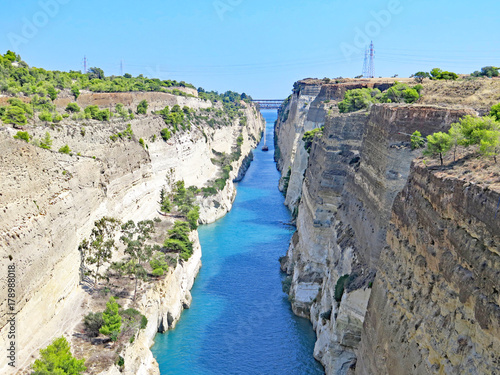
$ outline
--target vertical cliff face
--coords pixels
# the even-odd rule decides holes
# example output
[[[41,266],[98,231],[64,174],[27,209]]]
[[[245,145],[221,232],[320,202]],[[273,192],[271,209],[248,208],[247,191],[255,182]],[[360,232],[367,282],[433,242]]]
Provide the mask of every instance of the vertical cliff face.
[[[291,293],[292,307],[295,313],[311,319],[317,334],[315,357],[323,363],[328,374],[345,374],[356,367],[357,351],[363,332],[363,326],[373,283],[380,263],[380,254],[387,244],[386,237],[394,199],[406,184],[410,171],[411,162],[420,152],[410,150],[409,135],[418,129],[424,135],[439,131],[446,131],[450,124],[473,111],[414,105],[374,105],[369,112],[328,116],[323,134],[314,140],[306,171],[297,220],[297,231],[294,235],[286,258],[282,260],[282,268],[292,276]],[[383,370],[371,372],[367,369],[367,373],[384,373]],[[367,348],[364,355],[369,356]]]
[[[134,136],[113,141],[109,137],[123,131],[127,125],[119,121],[104,123],[90,120],[80,124],[68,123],[55,128],[29,127],[25,129],[36,138],[41,138],[48,130],[54,140],[52,148],[56,150],[67,143],[73,151],[73,156],[41,148],[13,139],[16,130],[5,126],[0,131],[0,164],[0,204],[2,211],[0,218],[0,231],[1,269],[7,269],[7,264],[16,264],[16,318],[18,330],[16,339],[18,368],[28,365],[32,360],[31,356],[55,337],[71,330],[81,319],[85,294],[79,285],[80,254],[78,250],[79,243],[88,236],[95,220],[105,216],[115,217],[123,221],[151,219],[157,216],[159,190],[166,185],[166,175],[173,171],[175,180],[184,180],[187,186],[193,185],[201,188],[220,176],[220,168],[211,162],[215,152],[231,152],[241,134],[243,138],[240,158],[232,163],[232,170],[223,190],[208,198],[199,198],[201,221],[210,223],[225,214],[231,207],[235,192],[232,181],[246,156],[256,144],[264,125],[260,116],[253,107],[242,103],[247,121],[246,126],[236,122],[226,126],[194,125],[190,131],[179,132],[166,142],[161,139],[160,130],[166,126],[160,116],[141,116],[130,122]],[[1,335],[3,344],[7,342],[7,297],[1,300]],[[11,370],[4,355],[0,360],[0,372],[7,373]],[[6,297],[6,273],[0,276],[2,286],[2,296]],[[200,109],[207,104],[201,99],[187,98],[198,101]],[[139,144],[138,138],[145,139],[145,148]]]
[[[387,237],[387,245],[384,249],[368,308],[356,370],[356,374],[466,374],[494,374],[500,372],[500,309],[499,305],[500,275],[500,229],[498,220],[499,184],[485,188],[459,178],[452,172],[428,169],[420,162],[414,164],[407,184],[395,200]]]

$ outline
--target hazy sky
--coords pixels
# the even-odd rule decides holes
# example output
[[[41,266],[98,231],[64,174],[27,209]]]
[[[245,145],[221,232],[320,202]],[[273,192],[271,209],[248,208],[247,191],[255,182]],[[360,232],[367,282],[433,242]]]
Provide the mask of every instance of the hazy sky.
[[[375,75],[406,77],[419,70],[429,70],[436,67],[461,73],[469,73],[486,65],[500,66],[498,2],[494,1],[362,0],[343,1],[311,0],[207,0],[164,1],[66,0],[15,1],[0,0],[2,19],[0,26],[0,51],[15,50],[29,65],[56,70],[83,70],[83,56],[87,56],[89,66],[101,67],[107,75],[120,74],[120,63],[123,59],[124,73],[167,79],[185,80],[209,90],[246,92],[256,98],[285,98],[296,80],[308,77],[352,77],[362,73],[365,45],[372,39],[375,46]]]

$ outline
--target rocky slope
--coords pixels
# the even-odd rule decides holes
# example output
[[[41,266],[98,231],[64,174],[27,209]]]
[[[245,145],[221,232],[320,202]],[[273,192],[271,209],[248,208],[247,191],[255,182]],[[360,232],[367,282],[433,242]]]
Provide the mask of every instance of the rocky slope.
[[[297,231],[294,235],[287,255],[282,261],[282,269],[290,274],[292,307],[295,313],[311,319],[317,334],[314,356],[322,362],[328,374],[345,374],[357,367],[366,374],[385,374],[387,369],[369,365],[378,357],[371,354],[377,349],[387,354],[387,346],[381,346],[370,329],[389,340],[393,338],[384,325],[391,320],[393,305],[376,304],[371,296],[372,285],[378,283],[378,272],[385,267],[393,271],[379,293],[385,297],[392,286],[402,279],[395,277],[394,258],[398,258],[398,252],[393,249],[391,260],[380,258],[383,249],[387,247],[386,237],[395,197],[404,187],[410,174],[411,161],[420,153],[409,148],[409,135],[418,129],[423,135],[448,129],[450,124],[465,115],[475,113],[472,109],[458,109],[421,105],[374,105],[370,111],[341,115],[331,109],[325,118],[323,135],[315,138],[308,161],[305,153],[307,167],[300,191],[301,196],[297,219]],[[280,148],[289,150],[281,154],[281,158],[294,152],[297,159],[303,153],[285,144],[300,137],[292,124],[284,121],[277,123]],[[324,84],[320,92],[341,92],[343,84]],[[399,352],[394,345],[393,362],[400,361]],[[372,327],[363,329],[366,316],[371,318]],[[367,366],[355,366],[361,355]],[[364,344],[361,354],[357,353],[361,339]],[[334,106],[340,96],[331,95]],[[286,166],[288,161],[280,160],[279,166]],[[387,320],[379,321],[383,310]],[[344,294],[341,286],[345,281]],[[289,135],[295,132],[295,138]]]
[[[13,139],[16,130],[6,126],[0,129],[0,186],[0,205],[2,209],[0,220],[0,234],[1,268],[6,270],[8,264],[16,264],[17,360],[19,367],[27,366],[40,348],[45,346],[55,337],[67,332],[81,319],[85,294],[79,285],[80,256],[78,246],[82,239],[88,237],[94,221],[103,216],[113,216],[123,221],[151,219],[157,216],[159,190],[166,185],[166,175],[172,171],[176,180],[184,180],[187,186],[207,186],[209,182],[220,176],[220,168],[211,162],[215,152],[231,153],[236,144],[237,137],[242,135],[241,157],[232,163],[233,169],[224,189],[213,196],[200,200],[202,222],[212,222],[226,213],[231,207],[235,192],[232,182],[245,158],[256,144],[263,128],[263,120],[253,107],[243,103],[247,124],[242,126],[237,120],[227,126],[200,124],[192,127],[191,131],[178,132],[166,142],[161,139],[160,130],[166,126],[160,116],[152,115],[138,116],[130,122],[134,135],[129,139],[110,140],[110,136],[126,129],[125,123],[116,119],[106,123],[89,120],[77,123],[72,121],[53,128],[29,127],[25,129],[36,138],[41,138],[48,130],[54,140],[52,149],[57,150],[66,143],[70,146],[73,156],[47,150]],[[192,109],[206,108],[212,104],[201,99],[162,94],[167,99],[162,106],[171,105],[176,99],[182,107],[187,99]],[[196,274],[194,265],[189,271],[175,270],[180,275],[171,277],[181,282],[179,294],[183,299]],[[7,343],[6,298],[2,298],[1,336],[3,344]],[[9,374],[5,355],[0,360],[0,372]],[[1,274],[2,296],[6,297],[6,274]],[[153,331],[161,325],[161,319],[152,319],[158,326],[147,329]],[[147,147],[142,147],[137,141],[143,137]],[[170,315],[177,317],[176,307]],[[133,98],[132,103],[138,102],[140,98]]]

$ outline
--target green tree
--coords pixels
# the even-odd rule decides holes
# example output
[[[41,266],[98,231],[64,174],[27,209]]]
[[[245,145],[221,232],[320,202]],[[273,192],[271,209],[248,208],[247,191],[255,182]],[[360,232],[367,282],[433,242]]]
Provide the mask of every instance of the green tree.
[[[152,270],[153,275],[157,277],[165,275],[163,274],[168,271],[168,264],[166,260],[165,261],[165,256],[166,255],[161,252],[156,252],[152,258],[149,263],[153,271]]]
[[[447,71],[444,71],[438,68],[435,68],[431,70],[430,75],[432,76],[431,79],[438,80],[456,80],[459,76],[455,73]]]
[[[78,113],[81,110],[77,103],[69,103],[66,108],[66,112]]]
[[[339,111],[342,113],[352,112],[368,108],[369,106],[377,101],[376,98],[379,98],[381,93],[379,89],[360,88],[362,89],[357,89],[349,90],[345,93],[344,98],[338,105]]]
[[[500,103],[497,104],[491,107],[490,114],[490,115],[496,119],[496,121],[500,121]]]
[[[137,114],[147,114],[148,104],[149,103],[145,100],[143,100],[138,104],[137,109]]]
[[[463,134],[463,138],[460,144],[467,147],[473,145],[479,145],[481,141],[483,135],[483,131],[488,130],[494,130],[498,129],[498,124],[493,117],[486,116],[484,117],[473,117],[468,115],[461,119],[460,120],[459,124],[462,134]]]
[[[450,136],[453,149],[453,156],[455,162],[456,160],[456,153],[458,146],[462,144],[464,140],[464,137],[460,123],[453,123],[448,133]]]
[[[21,126],[26,124],[27,123],[27,119],[25,115],[25,111],[21,108],[17,106],[10,106],[6,108],[5,114],[1,117],[2,121],[6,124],[12,124],[16,126]]]
[[[102,266],[110,261],[113,253],[117,248],[114,239],[114,234],[120,223],[116,218],[104,217],[95,222],[89,239],[84,239],[78,248],[82,252],[85,264],[94,268],[94,269],[87,272],[94,277],[94,285],[97,285],[98,280],[104,277],[99,273]]]
[[[412,150],[418,149],[419,148],[423,148],[425,145],[425,139],[424,139],[419,131],[415,131],[411,136],[411,146]]]
[[[168,231],[168,236],[164,243],[164,247],[169,251],[175,252],[179,253],[182,260],[187,261],[193,253],[193,243],[189,239],[189,234],[191,230],[189,224],[183,221],[176,221],[173,228]]]
[[[31,137],[28,132],[22,131],[18,131],[14,137],[12,138],[22,140],[28,143],[30,142],[31,138]]]
[[[416,82],[421,83],[423,82],[425,78],[429,78],[432,76],[427,72],[420,71],[416,73],[413,76]]]
[[[452,145],[452,141],[450,135],[442,132],[438,132],[431,135],[427,136],[427,147],[425,151],[424,150],[424,155],[428,155],[433,156],[439,155],[440,159],[441,165],[443,165],[443,155],[448,151],[449,151]]]
[[[87,369],[84,365],[85,360],[78,360],[71,354],[69,342],[63,337],[61,337],[54,340],[47,348],[40,350],[40,359],[36,360],[32,367],[34,371],[32,375],[79,375]]]
[[[53,86],[49,86],[47,89],[47,92],[51,100],[53,101],[57,98],[59,91],[54,88]]]
[[[481,68],[481,71],[476,71],[470,75],[477,77],[490,77],[488,78],[494,77],[498,77],[499,75],[499,67],[488,66]]]
[[[500,131],[496,130],[485,130],[482,135],[480,143],[480,153],[485,156],[493,156],[495,164],[497,163],[496,157],[500,149]]]
[[[105,78],[104,72],[101,68],[93,67],[88,69],[87,75],[90,80],[95,79],[101,79],[101,80]]]
[[[197,206],[195,206],[191,208],[187,214],[187,220],[192,230],[196,230],[198,227],[198,222],[200,214],[199,211],[199,207]]]
[[[107,336],[111,336],[112,341],[116,341],[121,329],[122,318],[119,313],[119,306],[114,297],[110,297],[110,298],[106,305],[106,309],[102,315],[103,320],[103,324],[99,331],[101,333]]]
[[[40,147],[44,149],[51,149],[52,145],[52,140],[49,132],[47,131],[45,134],[44,138],[42,139],[40,143]]]
[[[163,128],[160,133],[162,138],[165,142],[169,140],[171,137],[171,133],[167,128]]]
[[[159,200],[160,207],[160,211],[166,213],[170,212],[172,208],[172,204],[171,199],[166,193],[166,191],[163,187],[160,192],[160,202]]]
[[[75,100],[77,100],[80,94],[80,91],[78,86],[75,85],[71,87],[71,91],[75,98]]]
[[[149,245],[146,245],[146,241],[151,238],[151,233],[155,232],[153,220],[141,221],[136,224],[131,220],[122,225],[121,229],[123,234],[120,239],[126,246],[125,252],[130,258],[130,265],[129,270],[135,277],[134,301],[136,297],[138,278],[145,278],[147,275],[144,268],[143,263],[149,261],[151,257],[153,248]]]

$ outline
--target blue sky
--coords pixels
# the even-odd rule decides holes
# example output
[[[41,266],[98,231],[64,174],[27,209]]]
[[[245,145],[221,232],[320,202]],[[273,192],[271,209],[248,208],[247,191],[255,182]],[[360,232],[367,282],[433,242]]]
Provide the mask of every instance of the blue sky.
[[[0,28],[0,51],[16,50],[29,65],[58,70],[83,70],[83,56],[87,56],[90,66],[102,67],[107,75],[120,74],[120,60],[124,65],[124,72],[166,79],[184,80],[209,90],[246,92],[256,98],[285,98],[296,80],[308,77],[352,77],[362,73],[365,42],[373,40],[375,47],[375,76],[407,76],[420,70],[428,71],[435,67],[462,73],[469,73],[486,65],[500,66],[500,57],[497,2],[485,1],[372,0],[331,1],[321,0],[203,0],[173,1],[144,0],[140,1],[92,0],[48,0],[16,2],[0,0],[2,17]]]

